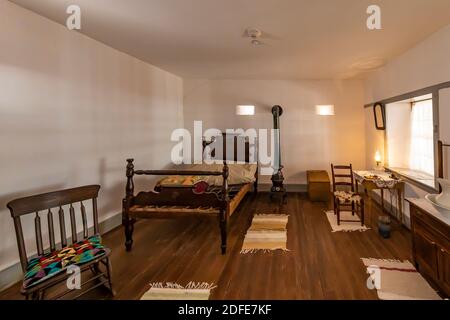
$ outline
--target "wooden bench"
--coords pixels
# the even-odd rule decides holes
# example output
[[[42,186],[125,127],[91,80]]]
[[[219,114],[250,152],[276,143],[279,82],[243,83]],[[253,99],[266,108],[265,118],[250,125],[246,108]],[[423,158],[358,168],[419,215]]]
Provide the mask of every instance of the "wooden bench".
[[[323,170],[308,170],[307,173],[308,195],[310,200],[313,201],[327,202],[330,198],[330,179],[327,171]]]

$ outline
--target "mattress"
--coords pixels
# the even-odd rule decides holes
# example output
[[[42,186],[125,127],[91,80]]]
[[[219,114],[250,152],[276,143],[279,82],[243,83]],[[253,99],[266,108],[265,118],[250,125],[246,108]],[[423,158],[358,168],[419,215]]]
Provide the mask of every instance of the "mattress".
[[[158,181],[157,186],[168,187],[190,187],[199,183],[200,182],[205,182],[210,186],[222,186],[223,182],[222,176],[187,176],[175,175],[165,177]],[[239,185],[256,182],[255,176],[257,169],[257,164],[228,164],[229,170],[228,185]],[[223,164],[194,164],[192,165],[185,165],[175,168],[179,170],[208,171],[217,171],[222,172],[223,168]]]

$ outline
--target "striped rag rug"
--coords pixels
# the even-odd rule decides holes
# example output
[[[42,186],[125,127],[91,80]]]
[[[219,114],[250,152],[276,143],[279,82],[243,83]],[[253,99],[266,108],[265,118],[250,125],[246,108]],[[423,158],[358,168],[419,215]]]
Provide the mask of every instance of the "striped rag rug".
[[[154,283],[150,284],[150,289],[142,296],[140,300],[208,300],[212,289],[217,287],[213,285],[208,283],[203,283],[189,282],[186,286],[182,286],[176,283],[169,282],[165,283]]]
[[[287,241],[287,231],[288,215],[264,214],[259,214],[254,216],[252,223],[244,239],[243,246],[241,252],[242,254],[258,252],[260,251],[267,252],[275,250],[280,250],[289,251],[286,247]]]
[[[404,261],[383,259],[361,258],[369,275],[366,286],[370,289],[377,289],[378,298],[382,300],[439,300],[441,299],[436,292],[427,282],[409,261]]]

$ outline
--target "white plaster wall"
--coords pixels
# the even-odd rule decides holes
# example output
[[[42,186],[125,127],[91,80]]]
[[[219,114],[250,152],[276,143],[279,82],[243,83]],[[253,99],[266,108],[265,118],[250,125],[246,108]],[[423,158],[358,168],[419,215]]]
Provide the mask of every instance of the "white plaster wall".
[[[17,197],[88,184],[102,184],[99,201],[100,222],[121,211],[121,200],[124,195],[126,157],[136,158],[136,166],[159,169],[169,164],[171,147],[170,136],[172,130],[183,125],[182,96],[182,79],[102,44],[4,0],[0,0],[0,200],[0,271],[19,261],[13,224],[5,203]],[[34,237],[32,221],[27,220],[24,225],[27,242],[32,245]]]
[[[427,39],[396,58],[367,78],[365,85],[365,102],[369,103],[399,95],[444,82],[450,81],[450,65],[449,61],[450,51],[450,25],[429,36]]]
[[[275,80],[194,80],[184,79],[184,117],[186,127],[192,130],[194,120],[202,120],[204,128],[217,128],[221,130],[233,128],[264,128],[273,129],[271,109],[273,105],[281,105],[284,110],[281,120],[282,163],[285,167],[286,184],[306,184],[306,169],[329,169],[331,163],[352,163],[356,168],[365,168],[363,86],[361,81],[297,81]],[[334,104],[336,116],[328,117],[315,115],[315,106],[319,104]],[[252,116],[236,116],[234,107],[241,104],[252,104],[256,106],[256,114]],[[270,177],[264,175],[259,182],[270,183]]]

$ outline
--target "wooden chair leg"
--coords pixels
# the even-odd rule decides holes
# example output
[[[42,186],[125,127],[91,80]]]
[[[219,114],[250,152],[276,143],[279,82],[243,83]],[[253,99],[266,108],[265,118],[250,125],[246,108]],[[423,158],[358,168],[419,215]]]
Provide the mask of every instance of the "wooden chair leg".
[[[341,206],[337,205],[336,214],[337,212],[337,224],[340,225],[340,207]]]
[[[107,258],[101,261],[104,266],[105,266],[106,270],[106,278],[108,281],[108,283],[103,285],[111,292],[111,293],[113,297],[115,296],[115,292],[113,291],[112,282],[112,274],[111,269],[112,271],[110,260],[111,259]],[[100,268],[100,262],[97,262],[89,267],[90,270],[94,276],[96,276],[102,273],[102,270]],[[103,280],[103,276],[98,279],[101,283]]]
[[[360,216],[361,222],[361,226],[364,226],[365,222],[364,219],[365,221],[364,213],[365,215],[364,201],[365,200],[361,199],[359,204],[360,208],[360,212],[361,218]]]
[[[106,264],[107,272],[109,287],[112,297],[116,296],[115,295],[115,292],[113,288],[112,279],[112,267],[111,262],[109,258],[107,258]]]
[[[94,276],[98,275],[101,272],[99,266],[99,262],[98,262],[94,264],[89,267],[90,270]]]
[[[37,292],[33,292],[31,295],[31,300],[36,300],[36,301],[44,299],[43,298],[43,292],[39,291],[35,291]]]
[[[337,202],[336,197],[333,196],[333,200],[334,200],[333,206],[334,214],[337,215]]]
[[[352,200],[352,216],[356,215],[355,214],[356,209],[355,204],[354,200],[353,202]]]

